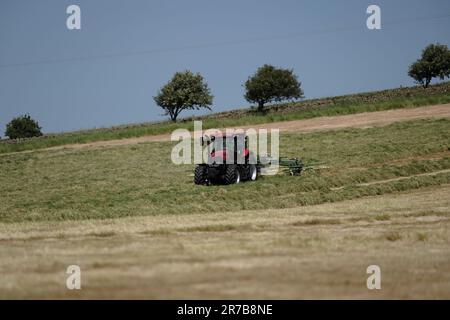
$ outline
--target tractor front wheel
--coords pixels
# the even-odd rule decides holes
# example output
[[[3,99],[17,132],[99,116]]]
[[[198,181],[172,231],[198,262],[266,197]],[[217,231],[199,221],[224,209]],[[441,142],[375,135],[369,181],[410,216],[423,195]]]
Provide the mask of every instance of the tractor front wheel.
[[[235,184],[240,183],[240,173],[236,165],[227,165],[225,174],[224,179],[226,184]]]
[[[207,177],[207,172],[206,167],[202,165],[198,165],[197,167],[196,165],[194,176],[194,183],[198,185],[203,185],[206,183]]]
[[[245,179],[248,181],[253,181],[257,180],[257,168],[255,164],[250,164],[246,166],[244,172],[245,170]]]

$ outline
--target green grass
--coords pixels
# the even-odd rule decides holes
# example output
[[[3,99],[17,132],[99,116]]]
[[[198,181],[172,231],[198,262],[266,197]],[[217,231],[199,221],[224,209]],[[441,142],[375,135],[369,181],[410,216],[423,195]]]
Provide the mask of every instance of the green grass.
[[[429,240],[429,237],[427,233],[422,232],[418,232],[416,236],[417,236],[417,240],[420,241],[425,242]]]
[[[389,214],[379,214],[377,215],[376,215],[374,219],[377,221],[387,221],[391,219],[389,218],[391,218]]]
[[[390,232],[386,234],[385,238],[390,241],[397,241],[402,239],[402,235],[398,232]]]
[[[178,232],[221,232],[234,231],[247,230],[251,229],[251,226],[247,224],[243,225],[223,224],[211,224],[213,225],[200,226],[190,227],[177,229]]]
[[[298,177],[283,176],[263,177],[256,182],[229,186],[195,186],[192,181],[193,165],[174,166],[170,160],[172,142],[158,142],[127,146],[92,149],[42,150],[29,153],[16,153],[0,156],[0,222],[95,219],[145,215],[205,213],[230,210],[280,208],[331,202],[450,183],[450,173],[444,173],[364,186],[358,184],[450,169],[450,119],[440,119],[398,123],[382,127],[299,134],[282,135],[280,143],[280,154],[288,156],[300,156],[306,161],[321,161],[329,168],[306,172]]]
[[[330,225],[339,224],[342,222],[338,219],[319,219],[315,218],[313,219],[312,219],[304,221],[299,221],[292,224],[294,226],[303,226],[322,225]]]
[[[203,120],[203,129],[259,124],[278,121],[284,121],[304,119],[325,116],[341,115],[404,108],[409,108],[437,104],[450,103],[450,81],[425,89],[418,87],[405,88],[319,99],[315,99],[292,103],[269,106],[265,115],[257,114],[253,109],[242,109],[196,118]],[[193,118],[188,118],[176,123],[167,122],[159,123],[147,123],[107,128],[94,129],[61,134],[47,135],[22,141],[0,140],[0,154],[27,150],[31,150],[63,145],[116,139],[120,139],[150,135],[169,133],[178,128],[193,129]]]

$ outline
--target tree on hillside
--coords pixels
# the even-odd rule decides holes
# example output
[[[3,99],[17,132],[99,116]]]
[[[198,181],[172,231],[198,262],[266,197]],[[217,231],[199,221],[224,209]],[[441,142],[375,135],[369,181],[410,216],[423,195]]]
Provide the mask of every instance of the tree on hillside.
[[[183,110],[192,109],[198,110],[204,108],[211,110],[213,99],[207,84],[199,73],[194,74],[190,71],[185,71],[183,72],[177,72],[167,84],[161,88],[154,100],[159,107],[163,108],[172,121],[176,122],[178,116]]]
[[[38,124],[38,122],[32,119],[30,115],[26,114],[15,118],[8,123],[6,127],[5,135],[12,139],[27,138],[34,137],[42,135],[41,128]]]
[[[273,66],[265,64],[265,65],[259,68],[253,76],[249,77],[245,84],[246,92],[244,96],[247,101],[251,103],[258,103],[258,111],[263,111],[265,104],[270,102],[287,100],[292,99],[297,99],[303,97],[303,92],[301,88],[301,82],[298,81],[297,77],[292,70],[277,68]]]
[[[450,51],[446,45],[435,44],[431,44],[425,48],[422,52],[421,58],[411,65],[409,69],[408,75],[414,79],[425,88],[427,88],[431,82],[432,78],[438,77],[442,80],[446,77],[450,77]]]

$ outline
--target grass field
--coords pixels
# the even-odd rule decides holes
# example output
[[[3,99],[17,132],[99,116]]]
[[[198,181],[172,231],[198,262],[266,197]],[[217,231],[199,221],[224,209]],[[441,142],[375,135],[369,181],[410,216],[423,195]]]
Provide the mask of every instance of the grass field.
[[[175,166],[170,162],[171,142],[159,142],[117,147],[71,150],[41,151],[12,154],[0,156],[0,222],[97,219],[142,215],[186,214],[219,211],[234,211],[252,209],[283,208],[329,202],[419,188],[426,186],[450,183],[450,172],[442,171],[450,168],[450,119],[439,119],[396,123],[388,126],[363,129],[353,129],[303,134],[283,134],[280,143],[280,154],[287,156],[301,156],[306,162],[321,161],[328,168],[307,172],[299,177],[278,176],[261,178],[255,183],[227,186],[199,187],[192,184],[193,165]],[[400,177],[411,177],[379,184],[371,183]],[[419,174],[441,172],[440,174],[415,176]]]
[[[450,118],[398,122],[387,126],[302,133],[281,133],[280,154],[289,157],[300,156],[306,162],[320,162],[321,166],[298,177],[284,176],[262,177],[257,182],[226,186],[195,186],[192,181],[193,165],[174,166],[169,159],[173,142],[150,142],[131,145],[40,150],[0,155],[0,298],[347,298],[450,298],[450,228]],[[77,263],[82,269],[82,291],[70,291],[65,288],[66,267]],[[380,265],[382,272],[382,290],[369,291],[366,287],[366,267],[373,264]]]
[[[449,249],[450,233],[450,184],[411,191],[326,204],[285,209],[269,209],[185,215],[165,215],[102,220],[31,222],[0,224],[0,271],[0,298],[128,298],[164,299],[263,298],[269,299],[320,298],[345,298],[450,299]],[[82,271],[82,290],[68,291],[65,286],[67,265],[78,264]],[[381,267],[381,290],[367,290],[366,285],[366,267],[373,264]]]
[[[197,118],[203,120],[203,129],[251,125],[273,122],[306,119],[324,116],[330,116],[415,107],[450,103],[450,82],[444,82],[425,89],[418,87],[403,88],[318,99],[314,99],[291,103],[268,106],[266,114],[257,114],[254,109],[239,109],[221,113],[217,113]],[[41,137],[20,141],[0,140],[0,154],[28,150],[40,149],[62,145],[119,139],[169,133],[178,128],[193,129],[193,118],[188,118],[176,123],[169,122],[136,124],[107,128],[103,128],[66,133],[45,135]]]

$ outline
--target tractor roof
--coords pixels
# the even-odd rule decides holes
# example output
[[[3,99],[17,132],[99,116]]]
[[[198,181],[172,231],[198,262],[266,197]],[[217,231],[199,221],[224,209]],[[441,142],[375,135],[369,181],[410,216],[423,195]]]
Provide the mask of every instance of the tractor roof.
[[[217,137],[228,138],[241,137],[245,137],[248,136],[244,133],[238,133],[228,134],[224,133],[220,133],[218,134],[214,134],[210,136],[213,137]]]

